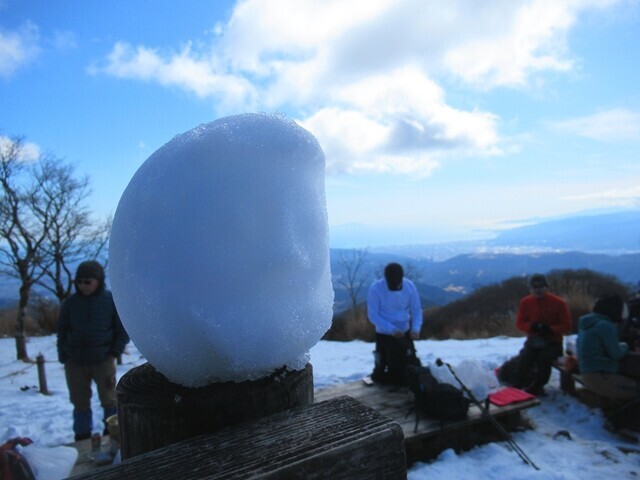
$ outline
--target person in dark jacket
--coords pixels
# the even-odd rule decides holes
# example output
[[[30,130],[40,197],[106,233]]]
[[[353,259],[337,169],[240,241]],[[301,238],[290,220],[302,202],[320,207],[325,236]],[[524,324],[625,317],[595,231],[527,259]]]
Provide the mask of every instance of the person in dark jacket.
[[[129,339],[117,313],[111,292],[105,289],[105,275],[103,267],[97,261],[85,261],[78,266],[75,277],[76,293],[69,297],[62,305],[58,323],[57,345],[59,361],[63,364],[71,402],[74,406],[73,417],[73,428],[76,441],[91,437],[93,426],[91,403],[91,382],[95,382],[99,398],[104,411],[104,420],[117,413],[116,387],[116,357],[122,354]]]

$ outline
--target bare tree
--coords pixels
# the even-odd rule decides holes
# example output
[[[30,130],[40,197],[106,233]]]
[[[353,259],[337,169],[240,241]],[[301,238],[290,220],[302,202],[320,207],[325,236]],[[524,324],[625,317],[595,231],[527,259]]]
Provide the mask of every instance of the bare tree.
[[[18,137],[8,140],[0,138],[0,273],[20,280],[19,300],[15,332],[17,359],[29,361],[26,349],[25,332],[25,318],[32,287],[37,284],[52,292],[60,302],[69,296],[73,283],[72,265],[85,258],[97,258],[105,251],[109,236],[111,218],[94,226],[85,202],[89,194],[88,178],[75,178],[73,167],[50,155],[40,155],[29,160],[23,139]]]
[[[357,306],[360,294],[366,283],[369,277],[369,272],[363,271],[368,253],[368,249],[352,249],[347,253],[343,251],[340,254],[339,263],[344,272],[338,280],[339,284],[345,287],[351,301],[351,307],[353,314],[353,319],[357,318],[358,312]]]
[[[50,222],[46,212],[48,208],[41,195],[41,185],[29,175],[29,165],[25,158],[24,144],[21,138],[0,142],[0,273],[16,278],[20,281],[15,337],[17,360],[29,360],[26,349],[24,329],[26,311],[32,286],[37,282],[42,274],[40,267],[43,261],[42,249]],[[39,219],[34,212],[42,212]]]
[[[46,233],[46,240],[43,245],[47,262],[41,265],[43,275],[37,283],[54,294],[61,304],[71,294],[73,283],[73,265],[85,259],[96,259],[106,250],[111,224],[111,217],[95,226],[85,203],[90,192],[88,176],[78,179],[74,177],[74,168],[70,165],[61,164],[47,158],[38,165],[36,175],[43,187],[42,195],[47,200],[48,212],[36,212],[41,222],[48,216],[50,225]]]

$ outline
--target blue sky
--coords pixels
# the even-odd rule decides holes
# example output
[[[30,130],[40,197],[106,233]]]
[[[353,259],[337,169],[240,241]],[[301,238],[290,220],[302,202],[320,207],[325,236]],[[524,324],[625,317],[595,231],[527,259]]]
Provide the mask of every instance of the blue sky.
[[[90,175],[93,192],[89,205],[100,216],[114,212],[125,186],[145,159],[175,135],[223,116],[247,112],[281,112],[316,135],[327,158],[326,190],[333,245],[352,246],[358,243],[348,232],[369,232],[357,247],[382,243],[430,243],[445,239],[465,239],[534,218],[545,218],[596,209],[640,206],[640,0],[439,1],[431,0],[286,0],[210,1],[182,0],[92,1],[0,0],[0,137],[24,136],[34,151],[53,154],[75,164],[79,173]]]

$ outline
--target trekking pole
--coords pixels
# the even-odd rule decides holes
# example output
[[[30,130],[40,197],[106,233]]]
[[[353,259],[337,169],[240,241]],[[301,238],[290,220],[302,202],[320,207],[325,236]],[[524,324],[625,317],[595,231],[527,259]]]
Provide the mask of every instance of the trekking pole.
[[[439,357],[436,361],[436,365],[440,367],[445,364],[449,370],[473,403],[478,407],[482,414],[505,438],[512,449],[515,450],[523,461],[531,466],[536,470],[541,470],[524,452],[517,444],[511,435],[488,411],[475,396],[471,391],[459,378],[449,363],[443,362]]]

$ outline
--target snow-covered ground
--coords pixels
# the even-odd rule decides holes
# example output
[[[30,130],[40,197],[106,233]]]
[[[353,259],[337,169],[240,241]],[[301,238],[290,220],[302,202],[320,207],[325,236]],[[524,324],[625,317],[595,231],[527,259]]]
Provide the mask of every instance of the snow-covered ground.
[[[520,479],[637,479],[640,475],[640,445],[628,443],[602,429],[603,417],[599,411],[590,409],[560,392],[555,372],[540,406],[528,410],[527,414],[534,426],[533,430],[513,434],[513,438],[524,452],[540,467],[539,472],[527,465],[503,442],[486,445],[460,454],[447,450],[432,462],[415,464],[409,471],[410,480],[474,478],[491,480]],[[44,396],[39,393],[36,366],[15,361],[15,344],[13,339],[0,339],[0,443],[15,436],[27,436],[42,446],[55,446],[73,442],[71,419],[72,408],[68,401],[63,368],[56,360],[55,335],[29,339],[28,352],[33,358],[40,352],[45,356],[48,386],[52,395]],[[419,356],[424,364],[432,366],[437,357],[448,363],[461,375],[471,367],[481,369],[483,377],[490,378],[494,369],[521,349],[522,338],[497,337],[490,339],[459,341],[416,341]],[[310,351],[316,389],[359,379],[371,371],[373,344],[356,341],[343,343],[321,341]],[[130,343],[117,372],[120,377],[129,369],[146,361]],[[94,393],[94,423],[100,425],[102,413]]]

